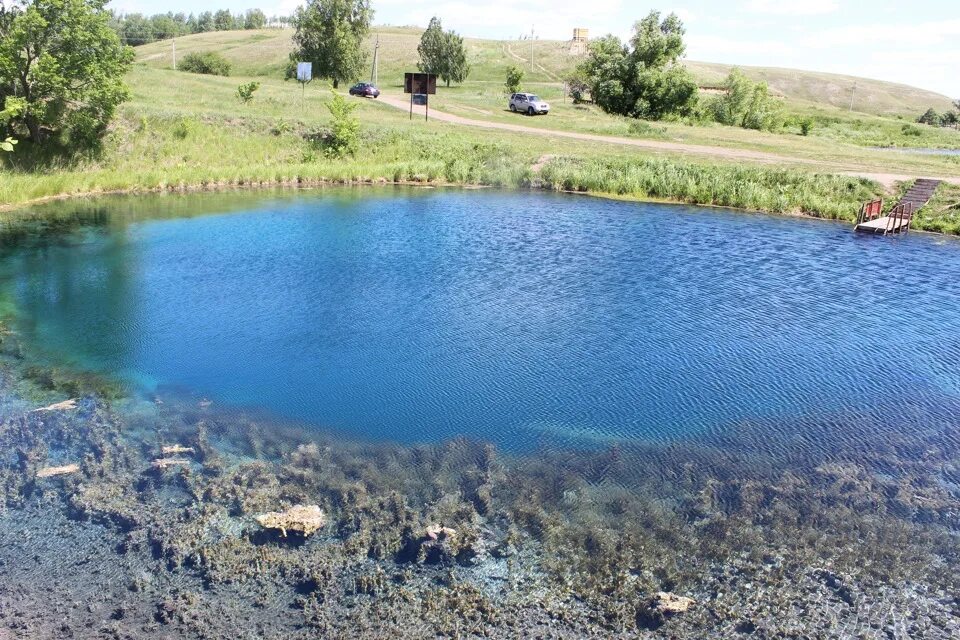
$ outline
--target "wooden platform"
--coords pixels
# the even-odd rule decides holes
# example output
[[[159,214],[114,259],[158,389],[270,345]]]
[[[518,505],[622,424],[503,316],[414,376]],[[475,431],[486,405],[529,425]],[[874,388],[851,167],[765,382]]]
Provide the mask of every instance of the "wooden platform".
[[[908,233],[914,216],[931,198],[939,185],[941,181],[928,179],[917,179],[900,202],[895,205],[887,215],[883,215],[883,200],[875,200],[864,204],[861,208],[856,220],[855,231],[886,235],[891,234]]]
[[[858,224],[854,230],[861,232],[878,233],[883,234],[904,232],[908,230],[911,222],[909,218],[886,216]]]

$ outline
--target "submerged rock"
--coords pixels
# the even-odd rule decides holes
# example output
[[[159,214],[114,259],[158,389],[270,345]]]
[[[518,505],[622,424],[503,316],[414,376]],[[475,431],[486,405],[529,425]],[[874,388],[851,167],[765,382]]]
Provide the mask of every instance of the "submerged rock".
[[[283,537],[287,537],[287,532],[292,531],[300,533],[305,537],[310,535],[324,526],[326,520],[324,512],[316,505],[297,505],[284,512],[269,512],[255,517],[257,521],[264,529],[279,529]]]
[[[161,459],[156,459],[151,462],[151,466],[156,469],[160,469],[162,470],[172,466],[186,466],[190,464],[190,460],[175,458],[159,458]]]
[[[196,450],[192,447],[187,447],[179,445],[168,445],[161,448],[161,453],[165,456],[185,454],[194,454]]]
[[[688,597],[680,596],[667,592],[658,592],[654,597],[652,601],[652,606],[661,612],[668,615],[672,615],[687,612],[690,607],[697,602],[693,599]]]
[[[457,531],[451,528],[442,526],[438,524],[429,525],[425,530],[426,537],[433,541],[436,541],[441,538],[453,537]]]
[[[73,463],[68,465],[44,467],[37,472],[37,478],[46,478],[64,475],[72,474],[80,471],[80,465]]]
[[[70,399],[64,401],[52,404],[45,407],[39,408],[32,411],[34,413],[61,411],[69,411],[77,408],[77,399]]]

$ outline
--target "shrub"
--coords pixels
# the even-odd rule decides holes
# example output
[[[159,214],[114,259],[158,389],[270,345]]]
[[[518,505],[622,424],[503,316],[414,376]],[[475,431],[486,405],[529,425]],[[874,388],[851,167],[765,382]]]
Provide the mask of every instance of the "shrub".
[[[814,121],[810,118],[804,118],[799,121],[800,131],[802,136],[808,136],[812,130],[814,126]]]
[[[231,64],[221,55],[215,52],[208,52],[196,53],[197,52],[185,55],[178,68],[182,71],[200,74],[224,76],[230,76]]]
[[[246,83],[239,86],[236,93],[236,97],[244,104],[246,104],[253,100],[254,94],[260,87],[260,83],[253,81],[252,82]]]
[[[357,108],[357,103],[350,103],[340,94],[331,90],[332,98],[326,105],[331,115],[331,119],[328,134],[323,139],[326,155],[334,157],[342,157],[354,154],[359,145],[360,121],[352,112]]]
[[[190,136],[190,134],[194,131],[195,127],[194,121],[188,118],[179,118],[173,127],[172,131],[174,138],[178,140],[183,140]]]
[[[934,126],[940,126],[941,122],[940,115],[932,108],[930,108],[916,120],[919,123]]]
[[[922,130],[915,126],[910,124],[906,124],[902,126],[901,131],[903,135],[908,136],[919,137],[923,134]]]

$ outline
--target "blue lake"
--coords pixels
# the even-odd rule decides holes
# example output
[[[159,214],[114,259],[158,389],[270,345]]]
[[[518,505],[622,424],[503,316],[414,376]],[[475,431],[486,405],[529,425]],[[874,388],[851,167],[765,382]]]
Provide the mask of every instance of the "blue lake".
[[[343,190],[292,195],[169,196],[59,205],[56,220],[31,233],[6,233],[0,270],[4,295],[17,311],[18,331],[48,360],[117,375],[146,390],[168,386],[186,389],[223,404],[247,407],[367,437],[413,442],[465,435],[489,439],[509,449],[525,449],[551,436],[583,444],[656,440],[720,431],[745,422],[781,422],[844,415],[877,415],[902,427],[943,418],[960,396],[960,242],[919,233],[895,239],[857,236],[848,225],[679,206],[626,203],[552,194],[392,189]]]

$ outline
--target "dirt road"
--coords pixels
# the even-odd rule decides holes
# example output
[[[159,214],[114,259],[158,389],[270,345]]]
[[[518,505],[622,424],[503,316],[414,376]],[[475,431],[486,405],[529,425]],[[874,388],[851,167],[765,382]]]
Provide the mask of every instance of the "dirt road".
[[[565,138],[609,144],[703,156],[711,158],[731,160],[743,160],[782,165],[803,165],[822,169],[823,171],[876,180],[888,188],[892,188],[895,182],[911,180],[919,176],[913,176],[844,169],[838,166],[809,159],[793,157],[758,151],[663,141],[638,139],[540,128],[531,126],[467,118],[431,109],[429,115],[431,119],[458,125],[560,138]],[[410,109],[409,99],[385,95],[381,95],[378,101],[406,112]],[[959,184],[960,177],[922,176]],[[414,117],[424,117],[424,106],[414,106]]]

